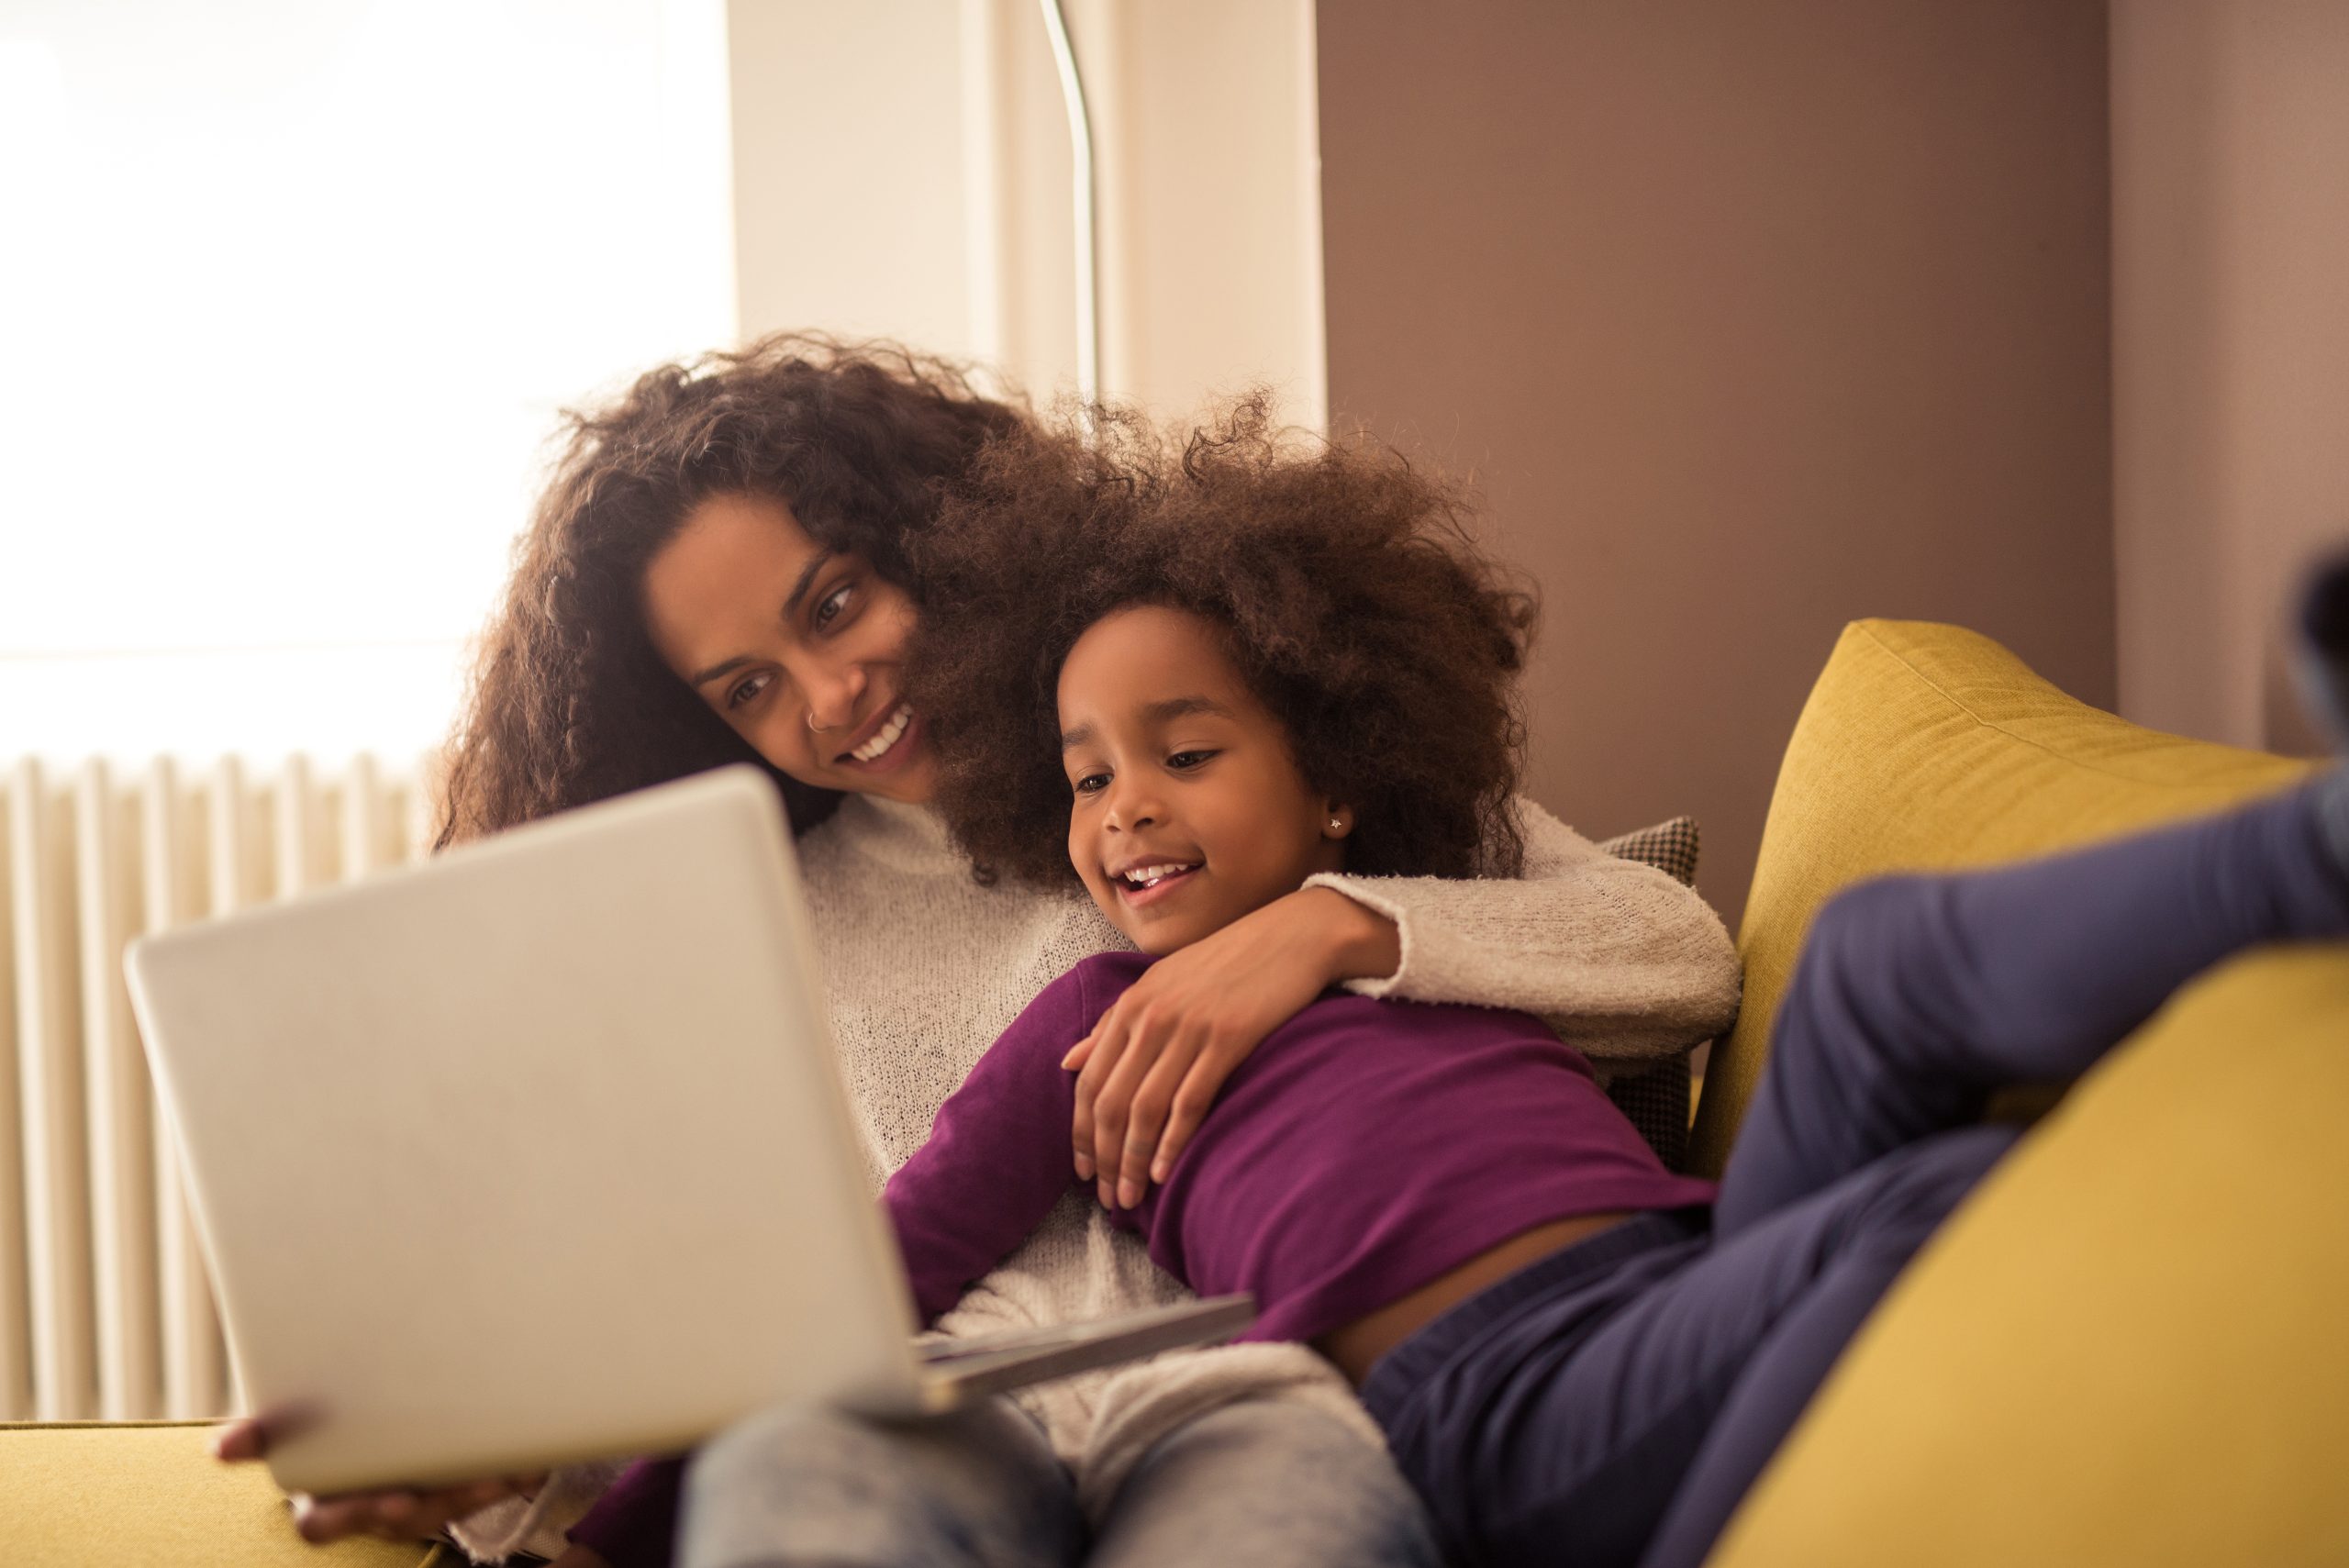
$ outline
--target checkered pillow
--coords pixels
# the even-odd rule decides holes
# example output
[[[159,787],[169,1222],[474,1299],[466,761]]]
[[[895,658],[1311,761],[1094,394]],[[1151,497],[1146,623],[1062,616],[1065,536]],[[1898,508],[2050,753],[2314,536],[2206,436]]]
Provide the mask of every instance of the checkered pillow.
[[[1668,1061],[1616,1076],[1607,1082],[1606,1090],[1670,1170],[1683,1170],[1688,1139],[1691,1077],[1687,1053]],[[1653,866],[1687,886],[1694,884],[1701,842],[1698,820],[1684,815],[1599,843],[1597,847],[1608,854]]]
[[[1639,862],[1663,871],[1685,885],[1693,886],[1698,863],[1700,842],[1699,824],[1693,817],[1682,816],[1600,842],[1597,847],[1609,856]]]

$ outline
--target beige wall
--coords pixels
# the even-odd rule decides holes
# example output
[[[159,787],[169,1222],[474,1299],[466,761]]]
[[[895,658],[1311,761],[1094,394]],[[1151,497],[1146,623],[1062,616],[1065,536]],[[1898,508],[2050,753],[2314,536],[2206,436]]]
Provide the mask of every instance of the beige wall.
[[[1047,35],[1035,0],[731,0],[728,6],[740,317],[745,335],[793,325],[893,337],[998,367],[1044,401],[1075,384],[1071,138]],[[1070,25],[1093,102],[1101,206],[1104,391],[1175,416],[1219,391],[1262,381],[1279,388],[1291,418],[1318,427],[1325,419],[1312,0],[1069,0]]]
[[[946,353],[967,354],[979,329],[963,278],[965,228],[959,15],[949,0],[866,0],[852,6],[810,0],[730,0],[727,9],[738,316],[745,338],[782,328],[821,328],[850,336],[892,336]]]
[[[2320,747],[2281,674],[2279,632],[2297,574],[2318,549],[2349,542],[2349,7],[2335,0],[2117,0],[2111,14],[2117,546],[2121,703],[2127,717],[2160,728],[2254,747],[2314,753]]]
[[[1260,383],[1274,388],[1289,420],[1318,428],[1326,423],[1314,0],[1091,0],[1071,6],[1081,41],[1099,37],[1104,110],[1096,131],[1105,142],[1106,383],[1111,392],[1170,414],[1189,413],[1205,397]]]
[[[2110,706],[2115,685],[2109,383],[2106,39],[2101,0],[1598,0],[1571,5],[1333,0],[1321,12],[1319,83],[1331,409],[1476,475],[1505,548],[1538,573],[1547,594],[1547,627],[1531,684],[1533,795],[1594,837],[1687,810],[1705,821],[1705,892],[1734,919],[1748,882],[1776,764],[1803,697],[1842,622],[1864,615],[1944,618],[1987,631],[2085,700]]]

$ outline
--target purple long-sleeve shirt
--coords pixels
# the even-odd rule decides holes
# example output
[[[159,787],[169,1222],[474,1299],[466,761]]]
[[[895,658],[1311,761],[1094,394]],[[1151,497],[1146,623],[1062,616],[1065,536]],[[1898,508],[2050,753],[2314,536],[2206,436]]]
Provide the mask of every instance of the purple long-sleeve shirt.
[[[1390,1002],[1331,993],[1276,1029],[1228,1079],[1213,1109],[1162,1183],[1113,1221],[1141,1235],[1154,1262],[1201,1293],[1252,1292],[1260,1317],[1243,1339],[1310,1340],[1399,1299],[1505,1240],[1548,1221],[1602,1211],[1665,1208],[1711,1201],[1713,1184],[1671,1173],[1597,1084],[1588,1064],[1530,1015],[1486,1007]],[[1088,959],[1038,995],[941,1109],[929,1142],[890,1179],[884,1195],[925,1323],[942,1314],[1032,1231],[1074,1182],[1068,1142],[1075,1083],[1060,1061],[1151,963],[1146,956],[1119,952]]]
[[[1253,1293],[1260,1317],[1242,1339],[1309,1340],[1397,1300],[1505,1240],[1548,1221],[1597,1212],[1664,1208],[1712,1201],[1714,1184],[1671,1173],[1598,1086],[1586,1062],[1529,1015],[1497,1008],[1375,1000],[1330,993],[1271,1033],[1226,1082],[1217,1104],[1161,1184],[1112,1221],[1141,1235],[1156,1262],[1202,1294]],[[938,1116],[929,1142],[890,1179],[884,1195],[923,1322],[932,1322],[1030,1235],[1075,1181],[1069,1158],[1075,1078],[1060,1061],[1152,962],[1144,955],[1116,952],[1085,960],[1039,995],[989,1051]],[[674,1533],[681,1460],[634,1465],[570,1534],[621,1568],[661,1568]]]

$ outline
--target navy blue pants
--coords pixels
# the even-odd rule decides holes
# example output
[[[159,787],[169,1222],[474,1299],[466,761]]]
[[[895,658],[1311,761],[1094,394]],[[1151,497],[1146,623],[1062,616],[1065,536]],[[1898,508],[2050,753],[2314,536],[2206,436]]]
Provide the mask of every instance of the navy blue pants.
[[[2018,1136],[2014,1128],[1978,1125],[1987,1094],[2007,1084],[2075,1077],[2152,1014],[2178,985],[2230,953],[2262,941],[2349,937],[2349,874],[2330,860],[2306,789],[2235,813],[1985,873],[1887,878],[1854,887],[1822,907],[1776,1021],[1771,1054],[1712,1207],[1642,1215],[1537,1263],[1458,1306],[1379,1362],[1363,1394],[1460,1563],[1696,1568],[1861,1323],[1901,1269]]]

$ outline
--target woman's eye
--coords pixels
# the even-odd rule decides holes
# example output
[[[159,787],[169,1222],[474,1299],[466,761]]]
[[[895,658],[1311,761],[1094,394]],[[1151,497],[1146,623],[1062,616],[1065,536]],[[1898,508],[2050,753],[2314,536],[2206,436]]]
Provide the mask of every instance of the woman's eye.
[[[748,677],[739,683],[729,691],[726,701],[729,709],[739,707],[754,699],[764,688],[770,677],[763,674]]]
[[[812,616],[814,625],[819,629],[826,628],[844,611],[853,591],[853,584],[843,584],[817,605]]]
[[[1169,757],[1167,765],[1178,771],[1187,771],[1202,765],[1217,754],[1213,750],[1193,750],[1177,752]]]

